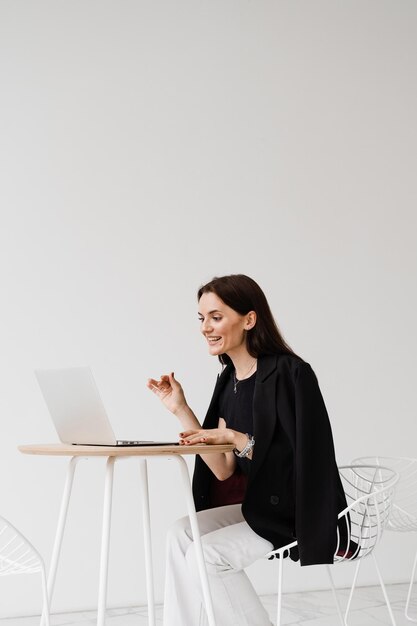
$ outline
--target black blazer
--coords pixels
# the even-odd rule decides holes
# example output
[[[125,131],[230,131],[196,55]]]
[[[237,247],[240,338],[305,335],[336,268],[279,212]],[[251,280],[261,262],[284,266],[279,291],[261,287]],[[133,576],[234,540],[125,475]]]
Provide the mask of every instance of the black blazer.
[[[291,557],[295,560],[299,557],[302,565],[332,563],[336,544],[337,515],[346,505],[345,499],[336,463],[331,429],[325,405],[314,373],[309,364],[295,355],[279,354],[259,358],[253,403],[253,412],[255,445],[249,471],[247,490],[242,505],[242,512],[246,521],[257,534],[268,540],[277,548],[298,539],[298,550],[292,552]],[[201,458],[197,455],[193,481],[193,493],[197,511],[210,508],[210,481],[216,478]],[[218,378],[203,426],[205,428],[216,428],[218,423],[218,399],[233,366],[229,364]]]

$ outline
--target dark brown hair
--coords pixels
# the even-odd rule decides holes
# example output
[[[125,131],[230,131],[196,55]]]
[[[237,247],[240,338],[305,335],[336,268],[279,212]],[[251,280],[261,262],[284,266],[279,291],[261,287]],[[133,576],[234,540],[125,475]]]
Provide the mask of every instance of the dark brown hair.
[[[228,306],[241,315],[245,315],[250,311],[256,311],[257,319],[255,326],[246,332],[246,347],[249,353],[256,358],[263,355],[280,353],[295,354],[283,337],[275,321],[264,293],[257,283],[248,276],[241,274],[234,274],[221,277],[215,277],[209,282],[198,289],[198,302],[204,293],[214,293]],[[230,362],[230,358],[225,354],[218,357],[223,364]]]

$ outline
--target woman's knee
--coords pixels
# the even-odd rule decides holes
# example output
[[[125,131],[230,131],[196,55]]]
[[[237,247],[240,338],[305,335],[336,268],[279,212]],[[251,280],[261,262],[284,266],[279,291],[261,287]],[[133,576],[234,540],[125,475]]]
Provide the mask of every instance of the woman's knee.
[[[192,535],[190,527],[189,520],[188,516],[176,520],[168,529],[166,536],[166,542],[168,547],[170,546],[179,545],[183,550],[185,552],[192,540]]]
[[[208,537],[203,536],[201,539],[203,555],[208,574],[224,574],[233,570],[233,566],[232,565],[217,544],[211,543]],[[199,577],[197,554],[195,544],[193,541],[188,547],[185,556],[188,569],[196,576]]]

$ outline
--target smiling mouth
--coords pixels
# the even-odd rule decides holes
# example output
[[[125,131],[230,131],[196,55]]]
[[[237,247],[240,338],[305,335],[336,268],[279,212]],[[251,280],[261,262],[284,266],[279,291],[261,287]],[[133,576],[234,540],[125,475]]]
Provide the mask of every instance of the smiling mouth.
[[[214,345],[218,342],[220,341],[221,337],[207,337],[207,342],[208,340],[209,345]]]

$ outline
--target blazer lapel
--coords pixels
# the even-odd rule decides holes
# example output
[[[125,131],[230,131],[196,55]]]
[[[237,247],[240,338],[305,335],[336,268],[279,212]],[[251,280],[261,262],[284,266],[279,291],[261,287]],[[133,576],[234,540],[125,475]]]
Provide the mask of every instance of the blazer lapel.
[[[253,404],[253,416],[255,445],[254,452],[250,467],[249,480],[250,484],[261,465],[269,448],[274,434],[276,422],[276,385],[278,376],[277,367],[277,355],[259,357]]]

